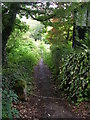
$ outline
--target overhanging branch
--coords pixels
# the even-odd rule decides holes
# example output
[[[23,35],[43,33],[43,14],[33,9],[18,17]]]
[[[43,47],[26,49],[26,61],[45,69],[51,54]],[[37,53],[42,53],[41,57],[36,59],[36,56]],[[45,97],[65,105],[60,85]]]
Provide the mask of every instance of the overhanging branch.
[[[43,16],[40,16],[36,18],[37,17],[34,17],[32,13],[34,12],[34,11],[23,8],[20,8],[20,10],[26,11],[33,19],[39,21],[43,22],[48,20],[56,16],[55,15],[55,14],[48,15],[46,16],[47,15]],[[45,14],[45,12],[41,12],[41,13],[39,11],[39,15],[40,14]],[[37,11],[37,13],[38,13],[38,12]]]

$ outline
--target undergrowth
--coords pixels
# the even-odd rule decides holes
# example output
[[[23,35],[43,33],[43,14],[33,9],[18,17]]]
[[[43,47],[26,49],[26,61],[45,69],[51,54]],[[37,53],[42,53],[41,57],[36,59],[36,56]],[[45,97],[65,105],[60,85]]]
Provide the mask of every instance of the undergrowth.
[[[37,64],[39,59],[40,59],[39,49],[37,45],[37,44],[34,39],[30,38],[26,38],[23,36],[27,36],[27,33],[22,33],[18,30],[15,30],[10,36],[8,41],[6,50],[7,54],[7,59],[8,63],[7,68],[3,68],[3,72],[2,89],[3,89],[2,94],[3,99],[2,104],[3,107],[2,112],[2,117],[5,118],[17,118],[19,117],[19,113],[13,106],[13,102],[17,103],[18,99],[18,97],[14,90],[13,91],[13,86],[15,83],[15,81],[22,80],[26,81],[27,85],[30,84],[28,85],[32,84],[32,77],[33,67]],[[30,93],[31,89],[30,87],[31,86],[27,87],[27,93]]]

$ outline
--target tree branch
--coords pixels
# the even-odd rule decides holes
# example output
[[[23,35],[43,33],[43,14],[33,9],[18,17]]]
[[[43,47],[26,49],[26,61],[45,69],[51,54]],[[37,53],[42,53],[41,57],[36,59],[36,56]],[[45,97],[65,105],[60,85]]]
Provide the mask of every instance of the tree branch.
[[[41,16],[37,17],[37,18],[32,15],[32,11],[33,13],[34,11],[23,8],[20,8],[20,10],[26,11],[33,19],[39,21],[43,22],[48,20],[56,16],[54,15],[56,14],[53,14],[45,16]],[[39,15],[40,14],[45,14],[45,12],[41,12],[41,13],[39,11]],[[37,13],[38,13],[38,12],[37,11]]]

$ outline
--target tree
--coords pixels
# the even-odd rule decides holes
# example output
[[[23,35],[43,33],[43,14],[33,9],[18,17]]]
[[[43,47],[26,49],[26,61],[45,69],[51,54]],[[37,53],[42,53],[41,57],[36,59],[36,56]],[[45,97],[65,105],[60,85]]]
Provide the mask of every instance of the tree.
[[[20,8],[20,4],[16,3],[6,3],[2,4],[2,19],[3,17],[2,22],[3,26],[2,27],[2,63],[5,64],[6,62],[6,55],[5,51],[6,45],[8,38],[12,31],[14,23],[16,18],[16,14],[19,12]]]
[[[25,15],[27,17],[31,16],[34,19],[40,21],[45,21],[53,17],[54,14],[52,12],[47,11],[50,9],[48,9],[50,5],[49,3],[45,3],[39,2],[41,3],[36,2],[24,3],[10,2],[12,3],[2,3],[2,19],[3,17],[2,24],[3,24],[2,31],[2,60],[3,66],[6,62],[6,54],[5,50],[8,38],[11,33],[12,32],[16,17],[16,14],[19,14],[21,16]],[[37,14],[41,16],[37,17]],[[28,7],[29,5],[29,9]],[[50,10],[51,11],[51,7]],[[47,13],[49,12],[49,14]]]

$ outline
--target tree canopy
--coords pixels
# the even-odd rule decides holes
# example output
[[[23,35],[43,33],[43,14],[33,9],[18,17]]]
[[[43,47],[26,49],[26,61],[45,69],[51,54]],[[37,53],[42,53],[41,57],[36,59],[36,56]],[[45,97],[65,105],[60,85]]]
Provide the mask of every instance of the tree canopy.
[[[5,48],[7,41],[8,38],[11,33],[11,32],[13,28],[14,22],[15,24],[16,14],[19,14],[20,17],[25,16],[28,18],[29,16],[36,20],[40,21],[47,26],[49,25],[55,27],[57,27],[59,30],[59,24],[63,26],[64,23],[64,27],[65,29],[67,25],[67,31],[69,27],[73,24],[75,14],[74,16],[74,13],[75,9],[76,11],[80,11],[81,8],[82,10],[82,6],[88,7],[89,8],[89,4],[87,3],[74,3],[66,2],[68,3],[60,2],[62,3],[56,2],[30,2],[26,3],[28,2],[24,2],[20,3],[22,2],[14,3],[16,2],[10,3],[6,2],[8,3],[3,2],[2,5],[2,15],[3,19],[2,21],[3,27],[2,25],[3,34],[2,32],[3,38],[2,36],[3,40],[3,56],[4,54]],[[54,23],[51,22],[51,18],[58,18],[58,22]],[[84,12],[80,12],[79,17],[81,16],[82,17],[81,13],[84,14],[82,13]],[[89,11],[89,9],[87,10]]]

